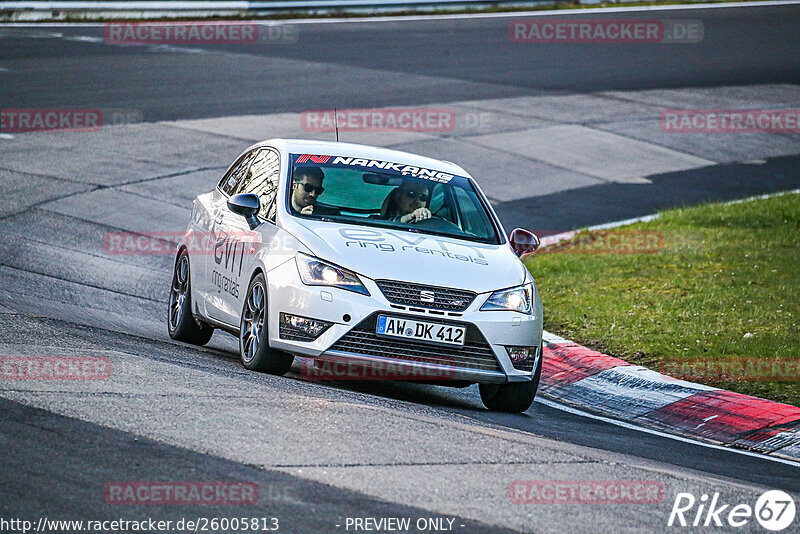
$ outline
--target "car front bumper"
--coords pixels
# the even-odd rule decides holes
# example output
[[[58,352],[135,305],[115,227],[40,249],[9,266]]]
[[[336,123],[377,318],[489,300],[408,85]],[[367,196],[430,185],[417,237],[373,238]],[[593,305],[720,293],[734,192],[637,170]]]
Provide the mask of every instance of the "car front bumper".
[[[369,296],[337,288],[304,285],[301,281],[294,261],[288,261],[268,273],[268,324],[270,347],[321,361],[354,362],[363,367],[395,369],[396,373],[387,375],[387,379],[400,379],[442,381],[448,380],[487,383],[521,382],[531,380],[542,354],[542,307],[537,294],[534,315],[527,315],[510,311],[479,311],[490,293],[479,294],[465,311],[459,313],[399,306],[387,300],[375,282],[362,276],[361,280],[369,291]],[[466,342],[463,348],[447,345],[394,339],[375,335],[374,324],[379,314],[430,322],[461,325],[467,328]],[[306,341],[282,338],[280,334],[280,316],[282,312],[302,317],[329,322],[330,326],[314,340]],[[532,371],[515,369],[506,350],[507,346],[536,347]]]

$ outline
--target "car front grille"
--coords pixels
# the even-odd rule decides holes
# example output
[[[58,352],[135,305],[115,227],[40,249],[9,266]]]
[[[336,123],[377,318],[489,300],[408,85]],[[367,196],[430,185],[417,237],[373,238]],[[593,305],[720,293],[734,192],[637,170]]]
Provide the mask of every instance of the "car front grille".
[[[466,310],[478,294],[466,290],[386,280],[376,280],[376,283],[386,298],[391,302],[401,305],[459,312]]]
[[[463,347],[426,343],[414,340],[406,340],[376,335],[376,326],[378,313],[374,313],[351,330],[328,349],[332,350],[367,356],[432,364],[458,368],[488,371],[502,372],[490,346],[476,326],[465,323],[457,323],[450,321],[436,321],[445,324],[452,324],[466,327],[465,343]],[[393,312],[391,316],[399,316]],[[419,317],[408,317],[414,319],[419,319]]]

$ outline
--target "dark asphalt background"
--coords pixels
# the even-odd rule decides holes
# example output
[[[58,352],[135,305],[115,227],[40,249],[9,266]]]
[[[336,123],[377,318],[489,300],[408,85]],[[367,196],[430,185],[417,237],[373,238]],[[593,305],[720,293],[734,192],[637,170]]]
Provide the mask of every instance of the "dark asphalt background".
[[[3,107],[116,107],[142,110],[147,121],[155,121],[317,109],[411,105],[472,99],[557,93],[585,93],[594,91],[800,82],[800,7],[778,7],[640,12],[605,14],[558,15],[551,18],[701,20],[705,31],[702,47],[689,44],[540,44],[512,43],[508,38],[508,24],[516,17],[300,25],[297,43],[262,43],[250,45],[214,45],[211,54],[167,54],[136,46],[98,46],[94,43],[57,39],[13,38],[14,32],[24,35],[24,28],[5,28],[0,64],[11,69],[13,82],[0,84],[0,101]],[[103,38],[103,28],[57,28],[53,32]],[[386,73],[384,80],[372,73],[366,77],[361,69],[377,69]]]
[[[656,12],[659,17],[702,20],[705,28],[704,46],[528,45],[510,43],[504,35],[510,18],[301,25],[297,45],[220,46],[211,53],[162,53],[144,47],[100,46],[96,43],[43,36],[40,32],[102,37],[102,28],[60,28],[45,29],[0,27],[0,68],[0,107],[111,107],[142,110],[147,122],[323,108],[425,104],[457,100],[594,91],[800,82],[800,9],[793,6]],[[4,456],[0,477],[2,517],[78,512],[80,516],[97,520],[114,514],[98,498],[99,481],[165,478],[176,480],[227,478],[257,480],[262,488],[277,485],[298,499],[260,503],[259,512],[302,518],[295,531],[314,532],[326,528],[332,515],[429,515],[425,511],[385,502],[351,492],[144,439],[122,432],[3,400],[0,404],[0,440]],[[659,437],[564,413],[537,403],[524,417],[482,411],[472,392],[411,384],[333,385],[314,388],[314,394],[334,401],[366,394],[380,404],[407,401],[487,424],[670,465],[678,471],[701,473],[800,492],[800,472],[794,467]],[[611,185],[557,194],[497,207],[507,218],[524,219],[531,212],[546,210],[552,228],[567,228],[649,213],[663,207],[793,188],[800,184],[798,156],[767,161],[761,181],[737,181],[737,165],[721,166],[707,175],[692,171],[668,178],[671,187]],[[149,339],[91,326],[77,326],[47,318],[47,309],[36,313],[29,303],[26,315],[0,313],[0,342],[40,344],[43,331],[50,345],[98,347],[122,350],[153,358],[184,358],[189,364],[219,366],[215,372],[239,375],[232,354],[163,342],[163,332]],[[132,515],[169,517],[199,510],[135,510]],[[309,385],[295,376],[281,380],[281,387],[305,391]],[[679,183],[694,184],[705,181],[704,192],[681,196]],[[625,18],[652,18],[654,14],[626,13]],[[466,522],[473,532],[492,528]],[[579,15],[585,18],[608,18],[620,15]]]
[[[299,24],[296,43],[220,44],[203,47],[102,46],[84,39],[103,40],[103,27],[1,28],[0,68],[0,108],[80,107],[137,110],[146,122],[321,109],[427,104],[474,99],[686,87],[707,88],[729,85],[800,83],[800,6],[787,6],[599,14],[557,15],[549,18],[700,20],[704,28],[703,44],[544,44],[512,43],[508,38],[508,24],[519,17],[445,19],[441,20]],[[645,215],[667,207],[738,198],[800,187],[800,156],[768,158],[760,165],[724,164],[651,177],[652,184],[608,184],[496,204],[495,209],[505,223],[549,232]]]

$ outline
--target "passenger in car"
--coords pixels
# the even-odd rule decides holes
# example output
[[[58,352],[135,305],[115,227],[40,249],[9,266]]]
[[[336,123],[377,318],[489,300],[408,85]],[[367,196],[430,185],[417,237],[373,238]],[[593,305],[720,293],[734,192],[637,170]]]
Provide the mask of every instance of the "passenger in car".
[[[381,210],[382,218],[403,223],[416,223],[430,218],[432,215],[427,206],[430,198],[430,192],[426,181],[415,179],[406,179],[401,185],[389,193],[383,203]]]

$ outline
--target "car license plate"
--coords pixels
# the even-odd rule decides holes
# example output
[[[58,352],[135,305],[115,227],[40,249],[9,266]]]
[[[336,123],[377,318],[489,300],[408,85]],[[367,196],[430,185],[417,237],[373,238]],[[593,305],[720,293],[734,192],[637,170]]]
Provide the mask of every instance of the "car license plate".
[[[465,328],[460,326],[448,325],[387,316],[379,315],[377,323],[376,333],[380,335],[454,345],[463,346],[465,338]]]

